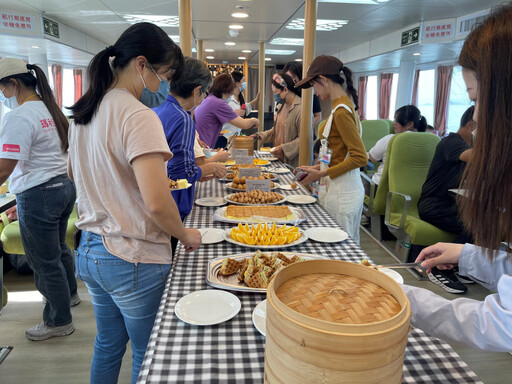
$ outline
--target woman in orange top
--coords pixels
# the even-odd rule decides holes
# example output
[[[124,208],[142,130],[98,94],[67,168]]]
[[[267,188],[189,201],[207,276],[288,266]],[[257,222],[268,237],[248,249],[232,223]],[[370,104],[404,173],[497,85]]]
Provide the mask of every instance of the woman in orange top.
[[[320,151],[320,165],[300,167],[309,174],[300,183],[305,184],[320,180],[319,195],[320,202],[334,217],[340,226],[352,237],[355,242],[359,243],[359,225],[362,212],[364,196],[364,190],[359,173],[359,168],[366,165],[368,160],[361,136],[361,125],[356,111],[358,98],[352,82],[352,73],[340,60],[334,57],[321,55],[314,59],[309,68],[306,77],[295,85],[306,89],[313,86],[315,94],[322,100],[330,99],[332,103],[332,112],[324,127],[319,133],[322,144]]]

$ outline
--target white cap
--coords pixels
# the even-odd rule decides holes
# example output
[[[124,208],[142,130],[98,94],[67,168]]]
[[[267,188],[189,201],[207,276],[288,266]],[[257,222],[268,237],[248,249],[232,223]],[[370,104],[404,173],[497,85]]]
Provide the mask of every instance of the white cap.
[[[28,73],[27,64],[23,60],[15,58],[5,58],[0,60],[0,80],[6,77],[15,75],[19,74]]]

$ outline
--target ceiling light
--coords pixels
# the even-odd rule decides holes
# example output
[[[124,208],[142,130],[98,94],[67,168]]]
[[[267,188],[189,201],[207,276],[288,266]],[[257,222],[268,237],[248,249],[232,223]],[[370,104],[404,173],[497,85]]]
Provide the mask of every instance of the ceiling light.
[[[131,24],[142,22],[149,22],[161,27],[179,27],[179,16],[157,15],[148,15],[132,14],[122,15],[125,20]]]
[[[232,46],[236,45],[236,43],[232,42],[225,42],[224,44],[227,46]]]
[[[247,18],[250,16],[247,13],[243,12],[235,12],[231,14],[232,17],[237,18]]]
[[[269,58],[265,58],[265,61],[270,61],[273,59]]]
[[[37,49],[41,48],[40,47],[36,45],[32,45],[31,48]]]
[[[245,49],[247,50],[243,50],[240,52],[245,53],[250,53],[253,51],[249,50]]]
[[[422,54],[418,52],[416,52],[412,54],[415,56],[419,56]]]
[[[214,49],[208,48],[209,49],[204,49],[205,52],[214,52]]]
[[[274,55],[290,55],[295,53],[297,51],[293,50],[279,50],[267,49],[269,50],[265,50],[265,54]]]
[[[317,19],[316,26],[316,31],[333,31],[338,29],[347,24],[349,20],[337,20]],[[303,19],[293,19],[286,27],[287,29],[298,30],[304,30],[305,20]]]
[[[246,60],[246,57],[242,56],[238,57],[239,60]]]
[[[214,59],[214,56],[206,56],[206,60],[207,59],[211,60]]]
[[[271,41],[270,42],[271,45],[294,45],[303,46],[304,44],[304,39],[302,38],[276,38]]]
[[[295,59],[294,61],[298,62],[302,62],[304,60],[300,58]]]
[[[234,25],[229,25],[229,29],[240,30],[244,28],[242,25],[232,24]]]

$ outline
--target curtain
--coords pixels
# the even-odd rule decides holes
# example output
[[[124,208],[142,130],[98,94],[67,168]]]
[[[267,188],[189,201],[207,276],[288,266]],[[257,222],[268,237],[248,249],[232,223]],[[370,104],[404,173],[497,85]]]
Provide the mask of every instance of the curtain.
[[[63,89],[62,70],[62,66],[55,64],[53,64],[51,68],[52,70],[52,74],[54,85],[54,92],[57,103],[60,108],[62,108],[62,97]]]
[[[437,78],[436,80],[437,84],[434,114],[434,128],[438,131],[438,135],[442,137],[445,135],[449,102],[449,95],[453,70],[452,64],[447,66],[439,66],[437,69]]]
[[[81,97],[82,95],[82,69],[73,69],[74,83],[74,100],[75,104]]]
[[[368,76],[361,76],[359,77],[358,88],[358,97],[359,111],[358,109],[359,116],[361,121],[366,119],[365,118],[365,106],[366,90],[367,86]]]
[[[389,114],[391,91],[392,86],[393,74],[389,73],[390,74],[381,74],[380,83],[380,91],[379,98],[380,102],[379,107],[379,119],[389,119]]]
[[[419,81],[420,71],[418,68],[415,72],[413,86],[412,97],[411,104],[417,106],[418,98],[418,85]]]
[[[264,112],[272,112],[272,108],[274,103],[273,96],[272,87],[271,89],[272,81],[272,75],[278,71],[274,67],[265,67],[265,105]],[[248,77],[248,96],[247,100],[253,100],[256,96],[258,92],[259,82],[259,69],[254,67],[249,67]]]

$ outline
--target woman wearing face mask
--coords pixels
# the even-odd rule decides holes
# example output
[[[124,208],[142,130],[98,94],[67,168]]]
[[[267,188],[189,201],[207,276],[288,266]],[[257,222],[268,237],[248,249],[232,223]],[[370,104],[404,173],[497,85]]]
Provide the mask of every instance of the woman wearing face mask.
[[[31,340],[38,341],[57,336],[66,336],[74,331],[70,307],[80,303],[74,273],[73,258],[65,240],[68,219],[72,211],[76,194],[75,188],[66,171],[68,142],[68,122],[55,101],[44,72],[37,66],[28,64],[19,59],[5,58],[0,61],[0,101],[12,110],[3,117],[0,135],[0,185],[10,176],[10,191],[16,195],[20,234],[28,263],[33,270],[36,287],[47,300],[44,309],[42,322],[26,331],[26,336]]]
[[[475,104],[473,118],[476,122],[478,133],[475,137],[470,165],[463,175],[461,184],[466,190],[466,195],[459,198],[461,216],[466,229],[473,235],[476,245],[439,243],[424,249],[416,260],[429,270],[436,266],[441,269],[450,269],[458,264],[460,274],[468,276],[496,293],[488,295],[483,301],[467,299],[447,300],[421,288],[403,286],[411,304],[411,323],[431,335],[480,349],[508,352],[512,351],[512,263],[510,248],[500,250],[501,241],[509,241],[512,237],[512,203],[510,196],[512,185],[512,137],[512,99],[510,91],[512,84],[512,68],[510,61],[512,54],[512,4],[509,3],[496,9],[468,35],[460,53],[459,60],[469,97]]]
[[[340,60],[334,57],[321,55],[313,60],[304,79],[296,84],[300,87],[307,88],[313,86],[315,94],[322,100],[331,99],[332,109],[330,117],[319,134],[322,144],[320,151],[320,165],[300,167],[309,174],[300,182],[305,185],[320,179],[319,194],[320,202],[336,220],[341,227],[352,237],[355,242],[359,243],[359,226],[362,210],[364,195],[364,191],[358,168],[366,165],[368,160],[361,136],[361,127],[357,113],[358,105],[357,93],[353,86],[352,73]]]
[[[170,236],[178,238],[188,251],[198,248],[201,242],[199,230],[184,228],[179,212],[169,190],[165,164],[172,156],[159,118],[150,108],[157,107],[165,100],[169,92],[169,81],[178,77],[183,65],[183,57],[180,49],[161,28],[149,23],[139,23],[128,28],[113,46],[109,46],[94,57],[88,68],[90,87],[84,96],[72,107],[74,122],[70,130],[69,173],[77,184],[79,218],[76,224],[82,231],[76,258],[77,276],[85,282],[92,298],[98,331],[95,341],[90,383],[116,383],[126,345],[130,339],[133,352],[132,383],[136,382],[172,259]]]
[[[262,143],[272,142],[273,146],[271,153],[275,155],[278,159],[293,166],[297,166],[299,157],[301,109],[301,99],[299,95],[299,90],[295,87],[292,79],[287,75],[283,73],[279,73],[273,75],[272,85],[272,89],[274,96],[274,100],[278,105],[277,116],[272,129],[252,135],[253,138],[260,139]]]
[[[231,74],[235,82],[235,87],[232,95],[230,98],[228,103],[230,106],[240,117],[245,118],[251,113],[252,109],[257,107],[258,95],[251,101],[246,104],[243,93],[246,90],[247,84],[245,77],[241,72],[237,71],[233,71]],[[230,132],[223,134],[227,139],[235,133],[240,133],[241,129],[236,127],[229,123],[225,123],[222,130],[227,130]]]
[[[220,178],[226,175],[225,165],[218,163],[208,163],[200,167],[195,164],[194,148],[195,134],[195,125],[192,118],[188,112],[200,105],[212,80],[210,72],[204,62],[185,56],[185,63],[179,79],[171,83],[170,92],[163,104],[154,109],[163,124],[166,139],[173,156],[167,164],[167,175],[171,180],[186,179],[193,185],[189,188],[184,190],[171,191],[179,210],[182,221],[190,213],[193,203],[195,187],[195,182],[205,176],[211,175]],[[174,250],[177,240],[173,237],[172,241]]]
[[[223,125],[229,123],[244,130],[259,126],[259,121],[257,118],[243,119],[230,107],[228,103],[235,88],[235,83],[233,77],[229,74],[225,73],[219,75],[214,78],[212,86],[209,90],[209,94],[204,101],[195,111],[196,128],[201,140],[207,145],[212,148],[216,143]]]

